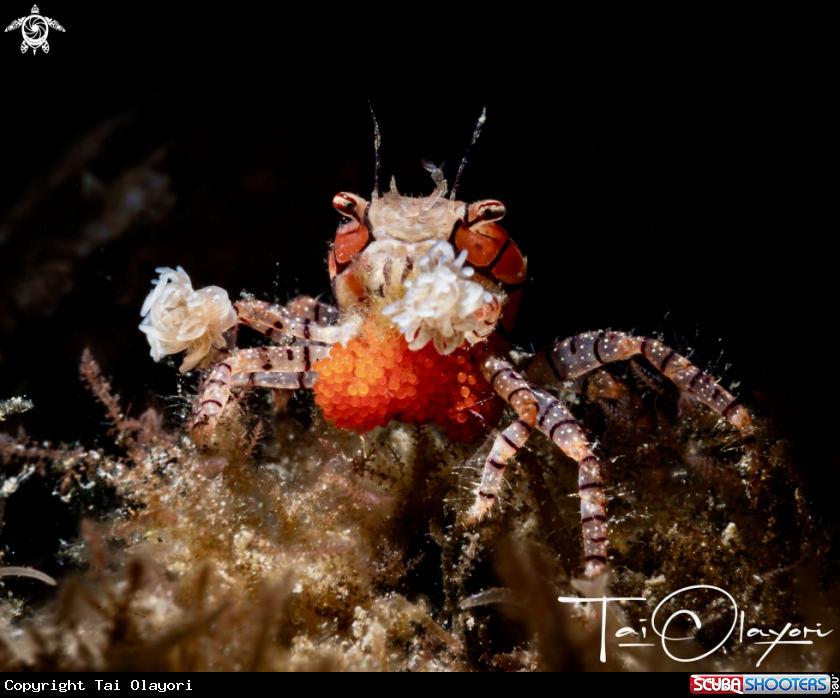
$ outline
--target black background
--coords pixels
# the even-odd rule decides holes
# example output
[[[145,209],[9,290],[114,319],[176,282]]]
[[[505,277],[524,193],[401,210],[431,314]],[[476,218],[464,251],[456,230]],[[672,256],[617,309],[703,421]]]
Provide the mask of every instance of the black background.
[[[580,331],[607,327],[658,335],[724,379],[754,412],[768,416],[816,482],[833,483],[840,461],[836,455],[835,280],[834,151],[819,41],[793,48],[786,33],[763,37],[756,27],[717,29],[695,42],[676,29],[651,40],[632,34],[616,45],[595,26],[553,25],[538,37],[536,16],[527,31],[497,20],[492,37],[429,6],[397,30],[377,30],[374,8],[314,9],[323,16],[303,16],[301,7],[231,6],[212,14],[137,4],[97,6],[54,2],[39,9],[65,26],[66,33],[50,32],[50,54],[20,54],[20,30],[0,35],[0,72],[3,84],[0,171],[0,220],[87,133],[109,119],[127,115],[130,125],[116,131],[90,169],[106,184],[163,145],[177,201],[161,224],[141,224],[84,258],[74,259],[73,287],[48,309],[21,310],[11,290],[36,271],[46,249],[77,232],[83,221],[63,217],[73,206],[70,186],[44,201],[0,248],[0,294],[5,320],[0,330],[0,398],[26,393],[37,409],[13,420],[38,438],[93,443],[102,436],[100,413],[75,377],[81,349],[89,345],[128,403],[139,407],[176,391],[173,370],[153,363],[136,324],[156,266],[184,265],[197,287],[213,284],[284,300],[298,292],[327,293],[326,251],[339,218],[329,203],[339,189],[369,195],[374,175],[370,99],[382,129],[382,188],[394,174],[402,193],[429,194],[432,185],[419,160],[445,161],[450,184],[483,106],[489,117],[459,186],[459,200],[500,199],[509,209],[504,225],[529,259],[530,283],[517,321],[515,344],[536,348]],[[2,26],[29,12],[29,2],[0,2]],[[10,499],[6,531],[35,494]],[[23,533],[17,541],[16,561],[25,558]]]

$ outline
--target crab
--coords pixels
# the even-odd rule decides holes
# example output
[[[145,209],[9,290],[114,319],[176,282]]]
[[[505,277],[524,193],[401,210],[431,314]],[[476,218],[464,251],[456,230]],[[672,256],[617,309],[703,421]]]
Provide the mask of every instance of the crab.
[[[507,465],[537,429],[578,464],[585,571],[590,578],[601,574],[607,562],[607,515],[599,460],[571,411],[548,391],[559,386],[573,389],[606,364],[641,355],[685,393],[708,406],[740,431],[751,473],[751,485],[757,489],[760,475],[755,433],[748,410],[710,376],[657,339],[615,331],[586,331],[532,354],[511,351],[509,338],[527,274],[527,260],[499,222],[507,210],[497,199],[467,203],[456,200],[457,179],[449,198],[442,170],[424,162],[436,187],[428,197],[401,196],[392,178],[390,191],[381,195],[376,184],[370,200],[342,191],[332,201],[342,218],[329,253],[328,265],[336,307],[304,295],[285,305],[246,298],[231,304],[225,291],[217,286],[194,291],[184,269],[159,268],[161,276],[141,311],[154,358],[186,350],[181,370],[204,368],[190,426],[195,439],[206,439],[214,430],[234,386],[260,386],[278,389],[312,389],[325,418],[339,427],[362,434],[396,420],[417,424],[438,423],[451,440],[468,442],[498,425],[508,404],[516,417],[497,433],[463,522],[471,527],[493,511]],[[277,345],[236,349],[236,327],[241,324],[263,333]],[[601,385],[615,380],[601,371]]]

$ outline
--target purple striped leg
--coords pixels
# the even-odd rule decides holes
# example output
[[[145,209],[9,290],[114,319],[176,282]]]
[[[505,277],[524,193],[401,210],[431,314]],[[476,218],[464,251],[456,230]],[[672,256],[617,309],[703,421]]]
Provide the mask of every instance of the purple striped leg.
[[[309,319],[321,326],[328,326],[337,323],[341,312],[335,307],[330,305],[310,296],[301,295],[297,297],[287,305],[288,310],[293,313]]]
[[[310,317],[292,312],[283,306],[265,301],[251,300],[243,300],[232,304],[238,316],[239,322],[255,329],[271,338],[286,335],[328,344],[340,342],[345,343],[358,334],[360,324],[352,318],[340,326],[322,326]]]
[[[533,389],[539,405],[539,416],[536,424],[537,428],[545,434],[568,456],[578,463],[579,473],[579,489],[581,501],[581,513],[585,558],[585,574],[593,578],[602,572],[606,563],[607,535],[605,500],[599,462],[598,458],[594,455],[582,430],[566,406],[550,395],[538,389]]]
[[[519,376],[506,361],[491,355],[482,361],[481,370],[493,389],[517,411],[518,419],[509,425],[495,440],[489,456],[485,463],[474,504],[467,513],[465,522],[470,525],[480,520],[491,508],[500,488],[507,460],[515,454],[525,443],[533,430],[537,416],[537,400],[528,383]]]
[[[529,380],[542,385],[570,381],[604,364],[640,354],[681,389],[708,406],[739,429],[750,466],[750,478],[752,487],[757,490],[760,483],[761,475],[756,436],[749,414],[733,395],[720,386],[713,378],[692,364],[685,358],[656,339],[644,337],[635,337],[624,332],[600,331],[576,335],[537,353],[526,362],[523,368]]]
[[[311,368],[316,361],[327,356],[331,348],[318,346],[304,346],[290,347],[272,346],[235,351],[223,361],[214,366],[202,384],[198,406],[190,430],[211,433],[228,400],[231,385],[243,385],[247,384],[294,388],[311,386],[317,376]]]
[[[275,389],[284,389],[291,390],[309,388],[313,387],[318,377],[315,371],[285,373],[269,372],[239,373],[233,375],[230,382],[231,387],[247,386],[252,387],[265,387]]]

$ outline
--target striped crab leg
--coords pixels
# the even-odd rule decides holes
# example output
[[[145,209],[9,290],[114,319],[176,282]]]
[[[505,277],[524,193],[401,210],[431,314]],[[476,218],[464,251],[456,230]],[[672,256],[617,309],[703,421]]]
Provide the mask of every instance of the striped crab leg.
[[[547,393],[537,389],[532,389],[539,406],[539,414],[536,427],[552,440],[565,454],[577,462],[579,471],[578,482],[581,501],[581,514],[585,559],[585,574],[593,578],[602,572],[607,560],[607,520],[599,460],[593,453],[585,436],[577,421],[562,403]]]
[[[293,372],[289,373],[269,372],[239,373],[233,375],[231,379],[231,387],[245,386],[292,390],[308,388],[312,388],[317,380],[317,372],[313,371]]]
[[[594,577],[601,573],[606,563],[606,549],[607,535],[605,502],[599,462],[591,450],[581,429],[566,407],[547,393],[533,388],[513,370],[509,363],[491,355],[482,364],[482,372],[495,391],[515,409],[519,418],[509,425],[495,440],[491,452],[486,461],[474,504],[467,513],[465,522],[470,526],[489,512],[501,486],[506,463],[526,442],[535,427],[543,432],[566,454],[578,463],[586,571],[587,576]]]
[[[286,335],[328,344],[345,343],[358,334],[360,324],[352,318],[340,326],[323,326],[310,316],[295,313],[282,306],[265,301],[251,300],[241,300],[232,305],[237,314],[239,322],[255,329],[271,338]]]
[[[292,388],[311,387],[317,377],[311,367],[318,360],[329,355],[330,347],[311,346],[283,347],[273,346],[239,350],[214,366],[202,384],[198,404],[190,429],[211,433],[229,398],[231,385],[253,384]],[[289,374],[292,378],[272,378]],[[250,374],[256,374],[254,379],[249,378]]]
[[[750,467],[751,486],[757,491],[761,478],[757,442],[751,418],[745,407],[711,377],[675,351],[655,338],[637,337],[623,332],[599,331],[576,335],[537,353],[525,362],[523,369],[530,380],[541,385],[554,384],[570,381],[605,364],[640,354],[676,385],[681,390],[698,399],[739,429]]]
[[[537,399],[527,382],[520,377],[507,362],[490,354],[481,362],[481,370],[493,389],[516,410],[518,418],[501,432],[496,438],[489,455],[485,463],[473,506],[466,514],[465,523],[470,525],[478,521],[489,512],[496,498],[502,482],[507,460],[513,456],[525,443],[534,429],[538,413]]]
[[[328,326],[337,323],[341,312],[335,307],[310,296],[301,295],[297,297],[286,306],[291,313],[296,314],[309,319],[321,326]]]

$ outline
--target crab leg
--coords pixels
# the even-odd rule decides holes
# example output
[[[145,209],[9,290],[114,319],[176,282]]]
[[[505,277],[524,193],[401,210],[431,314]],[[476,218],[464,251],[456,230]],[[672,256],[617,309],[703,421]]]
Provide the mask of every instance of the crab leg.
[[[578,477],[581,502],[581,514],[586,568],[585,572],[587,576],[594,577],[601,573],[607,561],[606,552],[607,536],[605,500],[599,462],[598,458],[594,455],[582,430],[566,406],[547,393],[534,388],[539,407],[539,416],[536,424],[537,428],[545,434],[568,456],[578,463],[579,473]]]
[[[750,466],[751,485],[757,490],[761,477],[756,437],[749,413],[734,396],[724,389],[710,376],[692,364],[685,358],[656,339],[645,337],[635,337],[626,333],[599,331],[576,335],[537,353],[524,364],[524,370],[529,379],[540,385],[554,384],[572,380],[604,364],[641,354],[680,389],[697,398],[739,429]]]
[[[317,372],[313,371],[306,372],[292,372],[288,373],[268,372],[240,373],[234,374],[231,378],[231,387],[241,386],[267,387],[277,389],[288,389],[293,390],[297,389],[312,388],[317,380]]]
[[[257,330],[271,338],[283,334],[329,344],[348,341],[358,333],[359,325],[351,320],[340,326],[327,327],[320,325],[311,317],[298,314],[276,304],[265,301],[245,300],[232,304],[240,322]]]
[[[537,399],[527,382],[520,377],[507,362],[495,356],[490,355],[481,364],[482,373],[497,393],[516,410],[518,418],[500,433],[496,438],[490,453],[485,463],[474,503],[466,515],[466,521],[468,525],[476,522],[489,512],[500,488],[507,460],[511,457],[524,445],[534,428],[538,412]]]
[[[314,320],[316,324],[323,326],[328,326],[337,322],[339,318],[340,312],[337,308],[310,296],[300,295],[288,304],[288,309],[293,313],[309,319]]]
[[[311,369],[313,363],[329,354],[329,347],[311,346],[297,347],[262,347],[237,351],[213,367],[206,380],[202,383],[197,411],[191,426],[193,430],[199,427],[208,432],[212,431],[229,398],[231,384],[240,385],[250,382],[256,385],[265,385],[271,381],[271,387],[310,387],[314,380]],[[292,380],[268,378],[274,374],[292,374],[296,383],[292,385]],[[257,374],[258,378],[246,380],[247,374]]]

